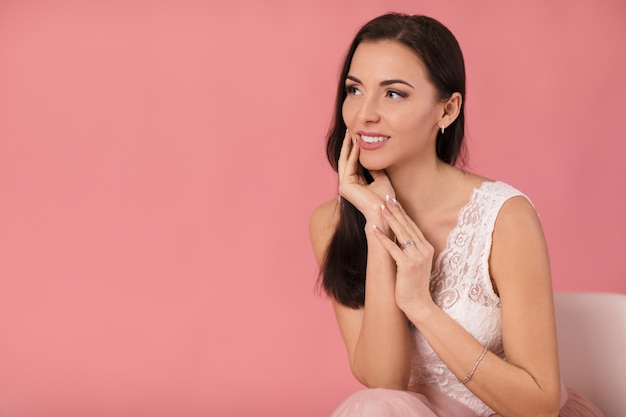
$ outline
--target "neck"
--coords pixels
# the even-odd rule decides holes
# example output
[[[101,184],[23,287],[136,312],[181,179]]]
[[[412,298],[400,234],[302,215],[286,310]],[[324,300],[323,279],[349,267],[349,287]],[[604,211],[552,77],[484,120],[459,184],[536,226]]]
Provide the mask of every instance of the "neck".
[[[448,202],[456,179],[461,171],[454,167],[435,158],[418,163],[406,164],[400,166],[390,167],[386,170],[398,199],[410,216],[414,218],[420,214],[432,212]]]

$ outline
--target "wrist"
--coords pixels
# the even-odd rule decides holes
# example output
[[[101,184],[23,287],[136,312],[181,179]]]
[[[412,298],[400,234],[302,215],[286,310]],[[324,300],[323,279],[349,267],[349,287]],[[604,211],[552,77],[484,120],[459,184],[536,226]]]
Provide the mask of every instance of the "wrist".
[[[412,301],[408,303],[404,303],[398,302],[398,306],[405,314],[410,321],[418,328],[426,323],[432,322],[432,318],[436,313],[439,308],[429,294],[428,297],[423,297]]]
[[[372,223],[377,225],[378,227],[382,227],[385,222],[385,218],[382,212],[382,208],[385,204],[385,200],[381,199],[376,199],[376,200],[369,202],[362,212],[368,223]]]
[[[375,236],[374,225],[380,231],[392,240],[394,240],[395,236],[391,228],[387,225],[382,216],[378,216],[378,218],[372,218],[370,219],[366,218],[365,230],[366,236],[374,238]]]

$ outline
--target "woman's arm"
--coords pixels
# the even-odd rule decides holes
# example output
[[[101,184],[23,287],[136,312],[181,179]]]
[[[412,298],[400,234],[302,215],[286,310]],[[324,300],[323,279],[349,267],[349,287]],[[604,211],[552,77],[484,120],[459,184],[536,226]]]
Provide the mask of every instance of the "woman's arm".
[[[465,386],[497,413],[503,416],[558,416],[560,384],[549,262],[543,233],[535,211],[527,200],[517,196],[504,204],[496,223],[490,260],[490,271],[500,296],[502,307],[502,334],[506,361],[488,351]],[[391,241],[378,235],[398,264],[396,296],[400,306],[449,369],[461,380],[470,373],[483,350],[482,346],[461,326],[437,306],[427,294],[428,287],[422,278],[410,273],[413,255],[418,252],[403,251]],[[400,229],[401,220],[417,228],[400,207],[389,204],[386,218],[396,234],[403,233]]]
[[[366,234],[368,241],[368,260],[366,274],[365,302],[363,308],[353,309],[340,304],[337,300],[331,298],[338,324],[348,352],[351,369],[355,377],[364,385],[371,388],[386,388],[403,390],[407,388],[410,374],[410,336],[406,318],[395,302],[395,264],[379,241],[368,230]],[[312,215],[310,225],[310,236],[318,264],[322,264],[329,243],[336,228],[338,217],[337,200],[332,200],[319,207]]]
[[[395,263],[371,231],[366,231],[368,242],[368,260],[366,272],[365,302],[361,320],[355,320],[353,316],[346,314],[337,316],[341,326],[345,332],[359,336],[352,347],[351,364],[353,372],[360,382],[371,388],[385,388],[407,390],[410,375],[411,349],[410,335],[407,318],[395,303]]]

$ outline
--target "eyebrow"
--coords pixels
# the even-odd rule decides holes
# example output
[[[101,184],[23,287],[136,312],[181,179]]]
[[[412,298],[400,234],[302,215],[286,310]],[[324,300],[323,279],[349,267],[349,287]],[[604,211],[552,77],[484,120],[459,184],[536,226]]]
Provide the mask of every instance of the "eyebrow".
[[[403,84],[408,86],[414,89],[414,87],[409,83],[403,80],[399,79],[391,79],[389,80],[385,80],[380,82],[379,86],[386,86],[394,84]],[[360,84],[363,84],[362,81],[355,77],[348,74],[346,78]]]

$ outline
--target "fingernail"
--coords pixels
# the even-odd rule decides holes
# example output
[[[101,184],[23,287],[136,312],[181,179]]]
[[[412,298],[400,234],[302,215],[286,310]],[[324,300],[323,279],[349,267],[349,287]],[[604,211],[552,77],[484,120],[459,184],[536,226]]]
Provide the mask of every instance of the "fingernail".
[[[391,197],[389,195],[385,195],[385,198],[388,203],[391,199]]]
[[[400,203],[394,198],[393,197],[392,201],[394,205],[400,207]]]
[[[383,213],[387,213],[388,211],[388,210],[384,204],[381,204],[381,209]]]
[[[381,233],[380,229],[374,224],[372,227],[375,232],[377,233]]]

